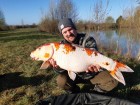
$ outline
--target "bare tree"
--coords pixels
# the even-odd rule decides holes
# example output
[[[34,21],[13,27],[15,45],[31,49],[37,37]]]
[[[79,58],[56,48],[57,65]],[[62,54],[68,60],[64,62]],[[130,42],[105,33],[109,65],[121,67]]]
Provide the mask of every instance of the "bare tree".
[[[97,24],[97,26],[93,28],[97,29],[95,28],[97,28],[98,31],[99,29],[99,24],[104,22],[105,18],[107,15],[109,11],[108,8],[109,4],[109,0],[104,1],[104,0],[95,0],[97,1],[94,0],[94,4],[93,7],[91,7],[92,14],[90,15],[92,15],[91,18],[92,16],[91,21]],[[104,5],[106,6],[103,5],[103,1],[107,3]]]
[[[70,0],[59,0],[58,4],[57,5],[57,18],[59,19],[68,18],[72,18],[74,22],[75,21],[78,19],[77,9],[73,2]]]
[[[8,30],[6,28],[6,24],[4,15],[2,10],[0,10],[0,31],[3,30]]]
[[[44,31],[52,33],[57,32],[57,24],[56,9],[57,6],[55,0],[50,0],[49,8],[47,12],[45,13],[41,10],[42,15],[41,20],[39,24],[39,27],[40,31]]]
[[[132,28],[133,27],[134,19],[134,7],[131,6],[130,8],[125,8],[127,9],[123,10],[123,16],[125,20],[124,24],[122,24],[126,27],[127,25],[128,28]]]
[[[102,2],[103,2],[103,0],[99,0],[95,2],[93,8],[93,16],[92,20],[96,23],[102,23],[107,15],[108,13],[108,9],[107,11],[109,4],[109,0],[106,1],[106,5],[104,6]]]
[[[49,10],[48,13],[48,17],[52,20],[56,20],[56,6],[55,2],[56,4],[55,0],[50,0]]]
[[[139,6],[135,9],[134,18],[134,22],[136,30],[139,34],[140,30],[140,6]]]
[[[6,24],[5,22],[5,18],[3,13],[1,9],[0,11],[0,26],[2,26]]]
[[[53,32],[51,33],[59,31],[57,29],[57,23],[59,19],[68,18],[72,18],[74,22],[75,21],[76,23],[77,19],[77,15],[78,17],[76,10],[76,6],[74,6],[74,3],[70,0],[50,0],[49,8],[47,12],[47,13],[42,16],[41,21],[39,25],[39,29],[42,31]],[[43,15],[43,12],[42,13]]]

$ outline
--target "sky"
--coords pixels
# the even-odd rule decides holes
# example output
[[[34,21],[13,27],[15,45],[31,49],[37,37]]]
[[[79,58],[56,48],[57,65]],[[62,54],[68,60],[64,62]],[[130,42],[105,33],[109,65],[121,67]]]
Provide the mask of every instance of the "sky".
[[[43,14],[47,13],[49,6],[50,0],[0,0],[0,9],[3,13],[5,18],[6,23],[9,25],[13,25],[30,24],[37,24],[41,21],[41,17],[43,17]],[[122,16],[123,11],[125,8],[136,7],[137,5],[136,0],[110,0],[109,2],[108,11],[108,15],[113,17],[116,20],[121,14]],[[96,2],[100,0],[73,0],[73,2],[75,5],[77,9],[79,19],[85,20],[89,20],[87,19],[91,18],[91,9],[95,3]],[[103,0],[103,4],[105,7],[106,3],[105,0]]]

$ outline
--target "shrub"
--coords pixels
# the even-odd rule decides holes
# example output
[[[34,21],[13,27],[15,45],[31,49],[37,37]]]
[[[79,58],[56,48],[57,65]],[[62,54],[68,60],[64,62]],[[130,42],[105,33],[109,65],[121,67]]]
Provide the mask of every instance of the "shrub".
[[[53,33],[58,32],[57,25],[58,21],[57,20],[53,20],[46,17],[47,18],[42,19],[38,27],[39,27],[39,30],[45,32]]]

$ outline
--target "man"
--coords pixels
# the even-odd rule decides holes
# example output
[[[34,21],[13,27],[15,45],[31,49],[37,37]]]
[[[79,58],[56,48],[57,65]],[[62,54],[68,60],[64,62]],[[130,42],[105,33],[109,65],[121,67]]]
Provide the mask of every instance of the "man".
[[[76,79],[74,81],[70,79],[66,70],[62,70],[52,58],[50,61],[50,63],[55,69],[55,71],[59,73],[58,77],[57,78],[57,83],[59,87],[67,91],[67,92],[74,93],[80,92],[80,89],[77,84],[80,83],[87,84],[91,84],[93,86],[93,90],[100,92],[106,92],[110,91],[116,87],[118,83],[109,73],[108,71],[103,71],[99,72],[100,70],[100,66],[98,65],[91,65],[87,68],[86,72],[78,73],[77,74]],[[61,43],[74,44],[76,44],[80,46],[96,50],[98,50],[97,47],[96,42],[93,37],[89,36],[84,35],[86,34],[81,34],[77,33],[77,31],[75,25],[70,18],[65,18],[61,20],[60,19],[58,26],[58,28],[60,32],[63,36],[64,40],[61,41]]]

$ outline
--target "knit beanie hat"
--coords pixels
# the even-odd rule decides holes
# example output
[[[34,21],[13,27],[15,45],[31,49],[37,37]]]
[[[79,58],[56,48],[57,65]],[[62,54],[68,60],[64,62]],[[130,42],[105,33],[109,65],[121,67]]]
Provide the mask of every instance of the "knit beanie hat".
[[[62,29],[66,28],[67,27],[71,27],[75,29],[76,29],[75,25],[70,18],[63,18],[65,19],[61,19],[58,24],[58,28],[60,33],[62,33]]]

